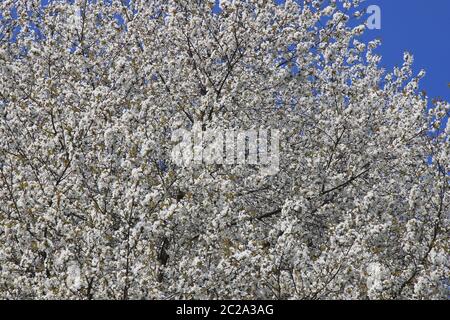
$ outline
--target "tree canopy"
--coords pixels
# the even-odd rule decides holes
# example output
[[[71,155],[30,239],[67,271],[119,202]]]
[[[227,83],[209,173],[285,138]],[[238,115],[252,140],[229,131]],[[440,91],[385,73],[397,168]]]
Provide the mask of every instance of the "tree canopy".
[[[43,7],[39,1],[4,1],[0,2],[0,277],[0,298],[138,299],[187,298],[229,299],[443,299],[449,296],[449,127],[436,134],[449,112],[449,104],[441,100],[429,111],[427,97],[419,92],[419,81],[425,73],[412,74],[413,55],[405,53],[403,64],[391,71],[382,70],[375,50],[380,41],[364,43],[357,39],[365,30],[359,1],[287,1],[280,5],[268,0],[242,1],[220,1],[220,10],[213,10],[214,1],[170,0],[128,1],[52,1]],[[280,131],[279,168],[277,174],[263,175],[257,165],[208,163],[192,166],[179,166],[170,156],[176,142],[170,137],[176,129],[202,129],[271,129]]]

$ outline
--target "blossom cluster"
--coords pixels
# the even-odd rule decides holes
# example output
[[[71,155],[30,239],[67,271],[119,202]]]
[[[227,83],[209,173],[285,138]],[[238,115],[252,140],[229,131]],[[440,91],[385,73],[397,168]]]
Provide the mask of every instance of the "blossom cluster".
[[[449,182],[450,146],[445,118],[449,113],[449,103],[440,100],[428,111],[428,99],[418,88],[424,73],[412,74],[413,55],[406,53],[402,64],[389,72],[378,66],[381,58],[374,52],[380,41],[360,42],[365,24],[354,27],[359,0],[284,1],[281,5],[269,0],[236,1],[221,0],[219,9],[214,1],[169,0],[127,1],[54,0],[43,6],[39,0],[21,1],[3,0],[0,9],[0,299],[187,299],[191,298],[224,299],[441,299],[449,297]],[[189,171],[176,165],[170,155],[175,144],[170,135],[179,128],[190,130],[201,122],[203,130],[214,128],[278,128],[280,132],[279,171],[274,175],[262,175],[256,166],[227,166],[213,162]]]

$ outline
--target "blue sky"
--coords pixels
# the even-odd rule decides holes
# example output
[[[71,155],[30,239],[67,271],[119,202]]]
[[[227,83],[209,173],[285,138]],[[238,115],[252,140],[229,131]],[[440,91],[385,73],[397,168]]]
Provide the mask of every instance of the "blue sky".
[[[416,72],[425,69],[428,75],[421,81],[421,89],[425,90],[430,98],[441,97],[450,102],[450,89],[448,85],[450,81],[450,0],[367,0],[366,4],[378,5],[381,9],[381,30],[368,30],[365,38],[379,38],[383,41],[379,52],[382,56],[382,66],[390,69],[394,66],[402,63],[403,52],[407,50],[413,54],[415,58],[414,68]]]

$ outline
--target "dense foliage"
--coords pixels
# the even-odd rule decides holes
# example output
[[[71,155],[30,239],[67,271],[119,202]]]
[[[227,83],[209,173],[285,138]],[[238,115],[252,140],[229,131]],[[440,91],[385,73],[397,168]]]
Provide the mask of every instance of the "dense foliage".
[[[449,126],[437,135],[449,110],[449,104],[438,100],[430,111],[426,95],[419,92],[418,83],[424,72],[412,74],[413,55],[405,53],[403,65],[388,73],[379,66],[380,57],[374,52],[379,42],[362,43],[358,38],[365,31],[358,1],[288,1],[280,5],[268,0],[242,1],[220,1],[220,9],[213,9],[214,1],[170,0],[130,1],[52,1],[43,7],[39,1],[1,1],[0,42],[0,298],[140,299],[169,298],[353,299],[448,298],[449,292]],[[257,165],[207,164],[181,168],[170,157],[175,143],[170,134],[178,128],[196,128],[278,129],[281,135],[279,173],[264,176]]]

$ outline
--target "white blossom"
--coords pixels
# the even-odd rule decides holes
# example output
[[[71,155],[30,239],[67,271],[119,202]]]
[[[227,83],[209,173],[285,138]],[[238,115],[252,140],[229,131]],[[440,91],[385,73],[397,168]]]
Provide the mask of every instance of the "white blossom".
[[[393,71],[384,71],[379,65],[381,57],[374,52],[381,42],[364,43],[355,39],[366,29],[347,20],[359,1],[331,1],[328,7],[321,1],[287,1],[282,6],[270,1],[220,1],[221,12],[211,13],[214,1],[132,1],[125,7],[120,0],[108,4],[101,1],[51,1],[44,7],[37,1],[1,1],[0,11],[5,14],[1,23],[0,66],[0,293],[1,299],[183,299],[199,298],[272,299],[446,299],[449,295],[449,125],[444,123],[450,109],[449,102],[436,101],[429,111],[427,96],[418,93],[423,72],[413,75],[413,57],[408,52]],[[192,166],[180,166],[170,158],[176,141],[170,139],[176,130],[204,132],[215,129],[252,130],[258,128],[280,131],[279,168],[276,174],[262,175],[256,166],[199,162]],[[12,42],[13,29],[34,23],[44,37],[24,28]],[[17,6],[19,19],[6,20],[12,6]],[[119,13],[124,23],[116,22]]]

